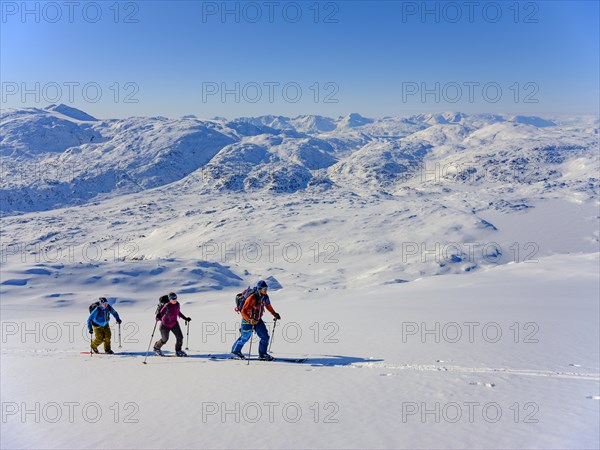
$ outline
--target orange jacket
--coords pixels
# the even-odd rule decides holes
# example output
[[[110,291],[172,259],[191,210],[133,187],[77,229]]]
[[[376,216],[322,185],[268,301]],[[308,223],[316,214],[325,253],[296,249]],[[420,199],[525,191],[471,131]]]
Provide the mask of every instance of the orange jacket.
[[[240,312],[244,320],[248,321],[248,322],[252,319],[257,320],[257,321],[261,319],[265,308],[272,314],[275,315],[275,311],[268,301],[260,301],[260,296],[254,293],[245,300],[243,308]]]

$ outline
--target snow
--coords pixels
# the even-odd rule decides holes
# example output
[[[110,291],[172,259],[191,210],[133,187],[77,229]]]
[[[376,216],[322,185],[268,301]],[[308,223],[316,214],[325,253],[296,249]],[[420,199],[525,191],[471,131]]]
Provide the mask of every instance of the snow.
[[[78,121],[97,121],[97,119],[90,115],[82,111],[72,107],[62,104],[57,105],[51,105],[44,109],[48,111],[53,111],[69,118],[74,119]]]
[[[597,118],[446,113],[376,119],[353,114],[335,119],[317,116],[222,119],[139,117],[120,120],[99,120],[61,104],[43,109],[4,110],[2,116],[0,198],[2,202],[0,309],[2,326],[1,365],[1,448],[598,448],[600,444],[599,228]],[[213,360],[209,355],[226,355],[237,336],[239,316],[233,311],[235,294],[261,279],[268,280],[273,305],[282,317],[275,330],[271,351],[276,357],[309,358],[303,363]],[[158,297],[170,291],[178,292],[184,314],[191,316],[188,358],[146,357]],[[112,319],[114,356],[79,354],[90,348],[85,323],[90,302],[106,296],[122,317],[122,348],[118,348],[118,329]],[[173,355],[174,337],[163,348]]]
[[[155,298],[161,291],[152,284],[138,283],[134,301],[121,302],[121,290],[114,304],[123,319],[123,356],[90,356],[78,354],[85,347],[82,320],[93,291],[74,279],[69,287],[77,291],[67,306],[36,297],[32,292],[51,292],[59,287],[50,276],[39,275],[34,290],[19,297],[3,296],[2,401],[6,408],[2,436],[2,448],[42,447],[169,448],[435,448],[594,448],[598,443],[599,361],[597,255],[568,255],[543,258],[536,264],[511,264],[477,274],[428,278],[412,283],[330,293],[287,288],[272,293],[273,304],[283,318],[274,335],[273,354],[285,357],[309,356],[305,364],[245,362],[210,360],[208,354],[225,354],[235,338],[237,316],[232,310],[235,290],[180,295],[183,312],[191,317],[188,359],[149,357],[147,366],[142,364],[152,328]],[[23,408],[33,409],[40,402],[39,423],[34,413],[21,417]],[[76,402],[73,424],[69,422],[66,402]],[[437,420],[433,412],[421,419],[421,408],[435,409],[440,408]],[[64,416],[52,424],[57,403]],[[72,340],[64,323],[75,323]],[[81,273],[103,273],[91,268],[81,268]],[[439,331],[420,336],[425,329],[434,330],[437,322]],[[130,262],[131,270],[138,272],[140,262]],[[237,404],[240,412],[222,415],[226,408],[234,412]],[[475,405],[470,423],[468,404]],[[101,410],[100,423],[90,423]],[[498,328],[503,336],[495,343]],[[467,321],[474,331],[471,340]],[[109,428],[112,439],[103,437]],[[494,423],[498,410],[503,416]],[[458,328],[464,334],[456,340]],[[63,334],[56,343],[57,330]],[[457,412],[463,416],[454,423]]]

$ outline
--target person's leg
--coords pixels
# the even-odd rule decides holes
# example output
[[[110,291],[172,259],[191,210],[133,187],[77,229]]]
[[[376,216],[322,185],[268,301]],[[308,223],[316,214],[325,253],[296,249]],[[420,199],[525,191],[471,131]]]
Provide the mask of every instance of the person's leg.
[[[182,350],[183,338],[183,334],[178,321],[172,329],[171,329],[176,338],[176,343],[175,348],[176,352]]]
[[[104,333],[103,338],[104,348],[105,352],[110,352],[111,350],[111,337],[112,335],[111,330],[108,324],[101,328],[104,328]]]
[[[160,328],[161,338],[154,345],[154,349],[159,350],[165,344],[166,344],[169,338],[169,333],[170,329],[161,324]]]
[[[98,346],[103,342],[103,328],[98,326],[94,324],[92,326],[94,331],[94,335],[95,337],[91,345],[92,349],[92,350],[96,352],[98,350]]]
[[[269,340],[269,336],[267,328],[263,320],[260,320],[255,326],[255,330],[260,339],[259,348],[259,356],[267,353],[268,346]]]
[[[250,339],[252,332],[252,325],[249,323],[243,320],[241,324],[241,334],[234,344],[232,348],[232,352],[240,352],[246,342]]]

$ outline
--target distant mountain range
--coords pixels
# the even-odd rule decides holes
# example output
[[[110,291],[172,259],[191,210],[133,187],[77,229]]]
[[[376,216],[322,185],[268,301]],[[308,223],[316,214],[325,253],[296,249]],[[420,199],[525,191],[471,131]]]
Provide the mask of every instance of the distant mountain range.
[[[293,118],[278,116],[202,120],[190,115],[176,120],[160,117],[136,117],[119,120],[99,120],[77,109],[64,105],[52,105],[43,109],[34,108],[6,110],[1,113],[0,154],[2,173],[0,193],[3,214],[54,209],[167,185],[193,187],[200,192],[294,192],[304,190],[342,189],[361,195],[382,192],[393,195],[407,188],[425,188],[428,178],[436,178],[428,167],[439,165],[448,169],[439,175],[445,180],[469,179],[480,184],[490,179],[521,174],[528,185],[543,189],[571,188],[593,192],[598,186],[598,119],[593,117],[541,117],[513,115],[446,113],[372,119],[354,113],[336,119],[315,115],[306,115]],[[574,160],[587,167],[572,178]]]

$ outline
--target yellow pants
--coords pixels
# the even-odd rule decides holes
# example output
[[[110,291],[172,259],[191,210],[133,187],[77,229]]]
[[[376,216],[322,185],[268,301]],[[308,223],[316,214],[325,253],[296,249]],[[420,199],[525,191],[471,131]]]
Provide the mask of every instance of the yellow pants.
[[[100,344],[104,343],[104,348],[105,352],[111,351],[111,330],[108,324],[104,326],[99,326],[92,324],[95,334],[95,338],[91,344],[92,350],[97,351]]]

